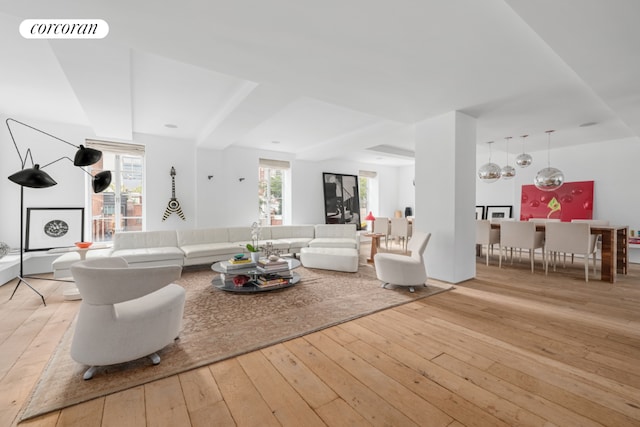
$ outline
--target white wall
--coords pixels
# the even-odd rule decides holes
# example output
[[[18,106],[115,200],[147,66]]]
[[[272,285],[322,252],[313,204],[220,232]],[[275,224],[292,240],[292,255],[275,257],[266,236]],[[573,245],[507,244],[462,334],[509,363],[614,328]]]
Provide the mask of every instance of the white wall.
[[[640,198],[634,192],[634,186],[637,181],[635,174],[640,156],[640,138],[629,138],[588,144],[579,146],[551,149],[551,165],[563,171],[566,182],[594,180],[594,218],[609,220],[611,224],[628,225],[631,229],[640,230]],[[547,150],[536,152],[530,152],[534,160],[533,164],[525,169],[517,168],[517,175],[513,180],[507,181],[499,180],[495,183],[487,184],[477,179],[476,201],[478,205],[513,205],[514,218],[519,218],[521,189],[522,185],[532,184],[535,176],[539,170],[547,166]],[[630,247],[630,258],[631,262],[640,262],[640,248]],[[477,161],[478,168],[487,161],[488,157],[483,150],[479,150]],[[494,153],[494,162],[504,156]]]
[[[192,141],[179,139],[159,137],[134,133],[134,143],[145,145],[145,196],[144,207],[146,215],[145,229],[152,230],[192,229],[197,225],[196,170],[195,143]],[[170,215],[165,222],[161,220],[172,194],[171,167],[175,167],[175,189],[176,197],[185,216],[186,220],[182,220],[177,214]]]

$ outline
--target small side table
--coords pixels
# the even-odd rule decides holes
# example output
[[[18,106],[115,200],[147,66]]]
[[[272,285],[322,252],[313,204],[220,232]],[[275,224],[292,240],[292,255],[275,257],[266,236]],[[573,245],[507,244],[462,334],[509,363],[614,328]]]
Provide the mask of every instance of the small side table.
[[[374,257],[380,244],[380,238],[385,234],[379,233],[367,233],[363,235],[367,236],[365,237],[371,237],[371,247],[370,258],[366,260],[369,264],[374,262]]]

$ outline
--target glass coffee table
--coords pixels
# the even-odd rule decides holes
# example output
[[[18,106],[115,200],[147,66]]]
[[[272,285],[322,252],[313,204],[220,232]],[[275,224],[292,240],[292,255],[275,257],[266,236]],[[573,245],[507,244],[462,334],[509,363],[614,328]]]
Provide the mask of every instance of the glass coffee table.
[[[290,287],[298,283],[301,279],[300,275],[293,270],[301,266],[300,260],[293,258],[287,258],[288,268],[274,273],[286,278],[285,282],[274,285],[266,286],[259,286],[258,282],[258,278],[265,273],[259,270],[254,266],[246,268],[238,268],[228,269],[228,261],[215,262],[210,269],[220,274],[213,278],[212,285],[216,288],[225,291],[241,293],[251,293],[271,291]]]

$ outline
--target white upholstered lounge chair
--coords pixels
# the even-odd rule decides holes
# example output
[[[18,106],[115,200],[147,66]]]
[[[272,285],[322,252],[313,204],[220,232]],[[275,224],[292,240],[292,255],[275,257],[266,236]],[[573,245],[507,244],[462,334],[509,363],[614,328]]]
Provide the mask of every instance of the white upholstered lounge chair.
[[[408,286],[410,292],[414,292],[414,287],[422,285],[426,286],[427,274],[423,256],[431,235],[423,232],[414,231],[413,235],[408,244],[409,256],[405,255],[389,253],[377,253],[374,258],[374,263],[376,271],[377,277],[382,283],[383,288],[390,284],[404,286]]]
[[[155,353],[178,338],[181,329],[185,299],[185,289],[173,282],[181,277],[181,266],[145,267],[129,267],[125,259],[118,257],[105,257],[105,258],[83,261],[73,264],[71,270],[82,299],[71,348],[71,356],[75,361],[90,366],[84,375],[84,380],[92,378],[97,367],[121,363],[149,356],[154,364],[158,364],[161,358]]]

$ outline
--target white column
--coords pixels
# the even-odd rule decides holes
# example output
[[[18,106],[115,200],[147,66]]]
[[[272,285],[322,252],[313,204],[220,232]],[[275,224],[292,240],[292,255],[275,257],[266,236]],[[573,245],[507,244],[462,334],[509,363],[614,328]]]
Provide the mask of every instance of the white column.
[[[416,123],[415,166],[415,196],[416,200],[415,229],[433,233],[425,254],[428,276],[455,284],[475,277],[475,220],[476,160],[476,119],[456,111]]]

